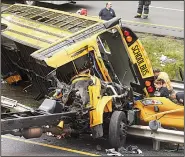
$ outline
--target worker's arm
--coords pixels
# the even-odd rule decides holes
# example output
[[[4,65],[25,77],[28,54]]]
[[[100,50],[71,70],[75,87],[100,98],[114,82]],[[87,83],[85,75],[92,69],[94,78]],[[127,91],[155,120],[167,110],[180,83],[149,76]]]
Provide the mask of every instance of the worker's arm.
[[[99,18],[102,19],[102,15],[103,9],[99,12]]]

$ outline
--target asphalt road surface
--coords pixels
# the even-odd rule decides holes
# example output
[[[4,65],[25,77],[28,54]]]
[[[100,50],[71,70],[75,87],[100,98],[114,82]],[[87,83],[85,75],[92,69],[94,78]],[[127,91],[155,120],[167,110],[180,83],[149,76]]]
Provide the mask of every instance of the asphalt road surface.
[[[184,38],[184,1],[152,1],[150,8],[149,18],[147,19],[135,19],[134,16],[135,16],[137,11],[138,3],[137,1],[114,1],[112,2],[113,6],[114,11],[115,10],[117,17],[121,17],[124,25],[128,26],[134,30],[135,31],[140,32],[151,33],[161,35],[172,36],[177,37]],[[74,12],[81,8],[86,8],[88,11],[88,15],[97,16],[98,16],[99,11],[104,7],[105,7],[105,1],[77,1],[77,3],[75,4],[68,4],[58,5],[60,6],[55,5],[40,3],[38,4],[41,6],[52,8],[65,11]]]
[[[80,138],[74,139],[75,138],[60,139],[56,139],[56,137],[46,136],[48,135],[42,135],[42,137],[37,139],[29,139],[27,140],[22,137],[22,138],[9,135],[5,135],[1,136],[1,140],[2,138],[1,145],[1,155],[4,156],[75,156],[90,156],[101,155],[106,156],[105,150],[110,148],[107,140],[103,139],[93,140],[91,136],[87,135],[81,135]],[[171,149],[167,143],[161,143],[161,151],[153,151],[152,144],[152,140],[144,138],[137,138],[132,136],[128,136],[126,146],[132,145],[137,147],[143,152],[142,155],[147,156],[184,156],[184,150],[180,150],[177,152],[169,152],[170,148]],[[30,95],[32,90],[29,88],[27,92],[23,92],[23,87],[17,86],[10,86],[7,84],[1,84],[1,95],[14,99],[23,104],[38,104],[38,102],[34,101],[32,96]],[[97,145],[100,145],[101,150],[97,150]]]
[[[107,140],[103,139],[97,140],[92,140],[92,138],[86,135],[82,136],[78,139],[68,138],[70,139],[56,139],[55,137],[51,137],[44,135],[41,138],[37,139],[33,139],[25,140],[24,138],[14,137],[13,137],[9,135],[4,136],[3,134],[1,144],[1,155],[4,156],[106,156],[106,154],[105,149],[109,149],[110,148],[107,143],[108,143]],[[148,139],[129,137],[128,136],[127,145],[127,146],[131,145],[136,146],[144,153],[140,154],[143,156],[184,156],[183,150],[181,150],[177,152],[168,152],[164,149],[164,145],[163,143],[162,150],[158,151],[153,151],[152,148],[152,141]],[[101,150],[97,150],[97,145],[100,145]],[[133,156],[137,154],[129,154]],[[128,154],[123,154],[126,155],[130,155]],[[138,153],[137,156],[139,155]]]

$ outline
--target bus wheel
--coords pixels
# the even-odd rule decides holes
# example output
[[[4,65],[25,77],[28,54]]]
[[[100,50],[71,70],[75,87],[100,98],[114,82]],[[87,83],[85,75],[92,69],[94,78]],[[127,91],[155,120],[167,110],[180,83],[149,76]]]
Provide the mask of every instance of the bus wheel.
[[[109,125],[109,142],[112,147],[118,149],[120,147],[125,145],[126,139],[126,132],[127,128],[126,123],[127,119],[126,121],[126,116],[124,112],[120,111],[114,111],[111,117]]]
[[[24,0],[24,3],[28,5],[35,6],[36,5],[36,1],[28,0]]]

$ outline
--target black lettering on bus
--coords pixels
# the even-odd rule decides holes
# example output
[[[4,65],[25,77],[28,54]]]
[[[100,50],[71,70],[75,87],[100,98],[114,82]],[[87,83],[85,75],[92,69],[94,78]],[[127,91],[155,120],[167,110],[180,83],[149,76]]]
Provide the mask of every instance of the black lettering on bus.
[[[149,69],[148,71],[146,64],[142,65],[143,62],[144,64],[144,59],[141,53],[138,45],[135,45],[135,47],[132,47],[133,54],[135,55],[135,58],[137,62],[138,66],[140,69],[143,76],[145,76],[148,72],[149,74]]]
[[[134,48],[133,46],[132,48],[134,55],[137,53],[139,53],[139,48],[137,44]]]
[[[140,58],[136,58],[137,62],[139,65],[140,66],[144,61],[144,60],[141,56]]]
[[[149,72],[145,63],[144,65],[140,66],[140,70],[141,70],[143,76],[144,76]]]
[[[142,57],[139,61],[138,59],[138,63],[140,66],[143,62],[144,64],[144,59]]]

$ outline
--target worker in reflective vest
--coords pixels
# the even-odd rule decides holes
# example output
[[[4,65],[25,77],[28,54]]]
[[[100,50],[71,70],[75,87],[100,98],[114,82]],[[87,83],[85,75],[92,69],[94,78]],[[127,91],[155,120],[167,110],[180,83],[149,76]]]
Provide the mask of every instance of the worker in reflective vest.
[[[139,3],[137,13],[138,14],[134,17],[137,18],[141,18],[143,12],[143,19],[147,19],[148,18],[149,10],[149,5],[151,4],[151,0],[140,0]],[[144,9],[144,14],[143,11],[143,7]]]

